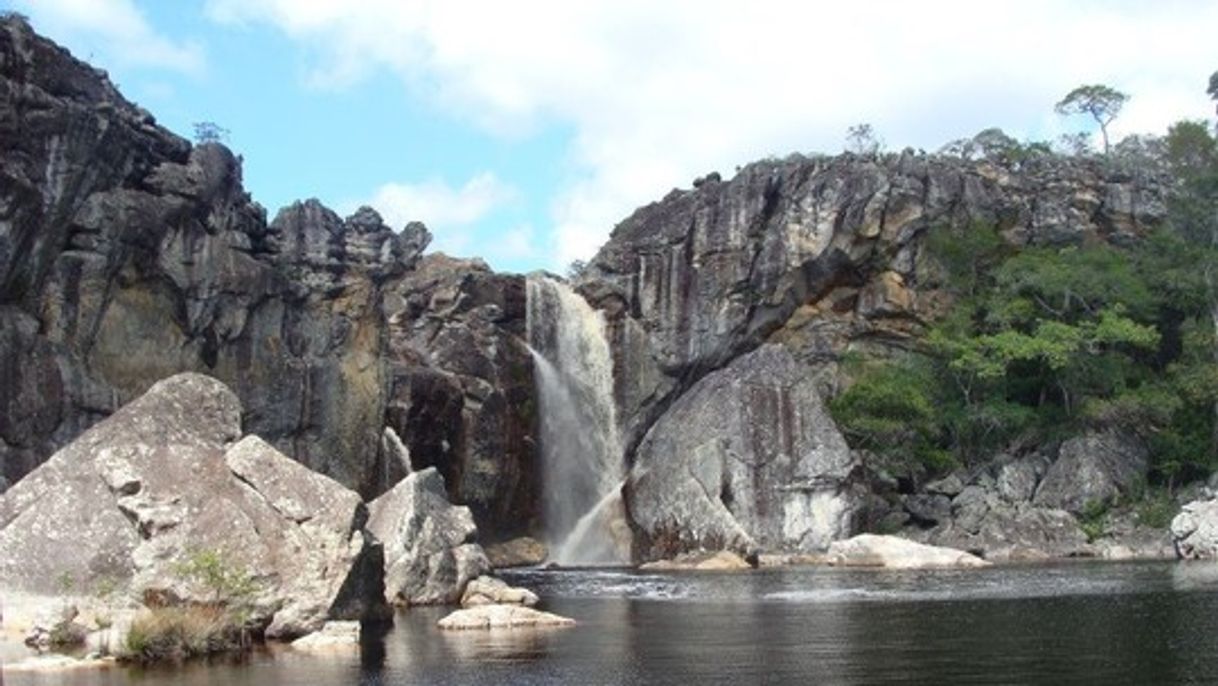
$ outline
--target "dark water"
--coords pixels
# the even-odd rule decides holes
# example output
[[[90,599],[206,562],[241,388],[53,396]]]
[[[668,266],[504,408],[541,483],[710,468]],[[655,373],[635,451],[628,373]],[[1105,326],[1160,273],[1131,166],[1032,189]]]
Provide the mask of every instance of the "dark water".
[[[816,569],[762,571],[744,574],[647,574],[601,571],[530,572],[511,575],[509,581],[537,589],[548,609],[578,619],[577,628],[518,633],[442,633],[432,627],[443,611],[415,611],[399,614],[397,625],[382,638],[368,637],[361,651],[318,657],[279,652],[259,654],[238,666],[223,663],[166,670],[114,670],[45,677],[6,675],[3,683],[168,684],[718,684],[884,684],[907,683],[1018,684],[1135,684],[1218,683],[1218,565],[1080,563],[1063,565],[934,572],[879,572]]]

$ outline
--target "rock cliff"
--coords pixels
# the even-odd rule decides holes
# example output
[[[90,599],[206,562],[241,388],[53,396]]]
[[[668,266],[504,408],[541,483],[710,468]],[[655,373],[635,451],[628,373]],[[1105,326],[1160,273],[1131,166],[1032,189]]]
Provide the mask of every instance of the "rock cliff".
[[[541,531],[533,365],[526,343],[527,291],[522,276],[493,273],[483,262],[423,253],[431,237],[420,223],[396,231],[366,207],[344,219],[315,201],[295,203],[270,220],[242,188],[240,159],[216,143],[192,146],[123,98],[101,73],[11,18],[0,22],[0,486],[15,482],[68,442],[167,376],[184,371],[203,372],[232,387],[245,409],[244,427],[286,454],[373,500],[411,472],[435,467],[454,503],[468,507],[483,537],[502,539]],[[727,181],[716,173],[637,211],[622,222],[574,285],[607,318],[615,369],[614,392],[630,473],[624,491],[640,558],[677,554],[688,548],[727,544],[742,551],[818,549],[854,531],[871,506],[856,477],[857,458],[845,446],[822,403],[841,383],[838,364],[844,353],[886,354],[914,346],[926,323],[952,306],[924,239],[935,226],[988,224],[1014,246],[1133,241],[1164,217],[1163,186],[1153,174],[1084,159],[1044,155],[1013,159],[966,159],[909,152],[875,156],[795,156],[749,164]],[[1081,535],[1067,511],[1093,495],[1053,491],[1055,450],[992,478],[971,477],[948,493],[921,493],[902,504],[916,524],[981,540],[1015,520],[1074,545]],[[1144,460],[1110,478],[1096,471],[1096,494],[1122,493]]]
[[[495,274],[480,262],[421,254],[431,237],[420,223],[394,232],[368,207],[344,219],[314,200],[287,206],[271,221],[242,188],[240,160],[220,144],[193,145],[156,124],[153,116],[125,100],[103,74],[32,32],[20,18],[0,21],[0,372],[0,475],[12,483],[88,427],[174,372],[199,371],[220,379],[236,391],[246,409],[245,427],[305,464],[372,498],[404,476],[403,453],[417,468],[438,467],[456,501],[469,505],[487,533],[522,533],[536,517],[532,463],[531,362],[522,339],[526,320],[522,278]]]
[[[880,356],[915,347],[926,324],[952,306],[939,267],[926,251],[926,234],[940,226],[996,228],[1011,245],[1076,245],[1087,241],[1130,242],[1161,222],[1165,213],[1162,180],[1098,161],[1044,155],[1019,161],[971,160],[907,152],[882,156],[792,157],[750,164],[727,182],[715,174],[639,210],[622,222],[579,278],[578,289],[608,316],[616,367],[615,391],[632,471],[626,502],[644,557],[674,554],[684,548],[712,545],[746,549],[755,541],[770,549],[824,548],[830,538],[848,535],[866,516],[844,477],[850,459],[815,457],[848,452],[824,411],[801,389],[811,384],[827,397],[840,387],[838,363],[848,351]],[[1072,517],[1059,510],[1038,509],[1025,515],[1037,524],[1030,537],[1059,553],[1061,535],[1085,540]],[[769,343],[778,345],[792,361],[743,376],[737,367]],[[1095,496],[1066,489],[1050,498],[1048,485],[1040,499],[1052,508]],[[938,506],[945,521],[954,510],[946,497],[921,496],[920,506]],[[796,515],[791,498],[806,484],[819,484]],[[734,446],[768,427],[782,429],[755,442],[764,449]],[[797,446],[781,438],[809,431]],[[790,401],[779,413],[770,396]],[[1105,481],[1105,496],[1118,491]],[[1071,531],[1059,533],[1061,517]]]

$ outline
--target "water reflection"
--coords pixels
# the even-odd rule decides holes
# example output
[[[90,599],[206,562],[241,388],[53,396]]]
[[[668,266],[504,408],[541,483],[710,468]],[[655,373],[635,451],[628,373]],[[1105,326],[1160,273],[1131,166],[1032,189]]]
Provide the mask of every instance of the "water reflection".
[[[281,650],[257,653],[242,665],[219,663],[176,670],[120,670],[74,675],[71,683],[104,684],[432,684],[643,684],[798,683],[849,684],[940,683],[1149,684],[1218,681],[1218,565],[1122,564],[1078,564],[990,569],[975,572],[899,573],[832,570],[768,571],[743,574],[643,574],[610,570],[519,573],[510,582],[531,586],[545,599],[546,609],[578,619],[575,628],[516,632],[441,632],[433,625],[446,611],[424,608],[398,614],[396,626],[366,633],[361,651],[314,656]],[[59,683],[58,679],[5,674],[5,685]]]

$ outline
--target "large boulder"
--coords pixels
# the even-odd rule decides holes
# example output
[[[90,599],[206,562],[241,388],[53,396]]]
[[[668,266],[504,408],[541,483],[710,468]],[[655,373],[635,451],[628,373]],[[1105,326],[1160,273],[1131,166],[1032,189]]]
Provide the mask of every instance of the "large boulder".
[[[455,604],[460,601],[469,582],[491,571],[490,563],[480,545],[475,542],[477,530],[468,507],[452,505],[448,500],[443,478],[434,467],[409,475],[369,505],[370,516],[367,528],[384,544],[385,592],[387,601],[399,605]]]
[[[821,551],[833,540],[850,535],[856,504],[851,481],[857,462],[827,412],[814,382],[783,346],[768,345],[738,359],[725,368],[706,377],[675,402],[641,442],[626,486],[627,506],[635,532],[636,558],[646,560],[672,557],[684,551],[728,549],[749,557],[760,551]]]
[[[1143,442],[1134,436],[1119,431],[1106,431],[1077,437],[1063,443],[1056,460],[1048,469],[1036,490],[1033,502],[1039,506],[1062,509],[1080,515],[1088,507],[1103,507],[1111,504],[1145,478],[1149,467],[1149,453]]]
[[[201,555],[226,578],[248,578],[250,619],[273,637],[289,637],[314,631],[330,618],[359,619],[378,615],[384,606],[380,572],[381,550],[363,529],[368,512],[356,493],[288,458],[257,437],[241,438],[241,406],[233,392],[212,378],[186,372],[167,379],[89,430],[0,496],[0,588],[50,595],[62,592],[65,583],[79,590],[117,588],[122,594],[156,603],[207,603],[234,599],[221,597],[228,589],[207,585],[186,571]]]
[[[1170,527],[1172,540],[1177,556],[1182,559],[1218,559],[1218,499],[1206,499],[1191,502],[1183,506],[1182,510],[1172,521]]]

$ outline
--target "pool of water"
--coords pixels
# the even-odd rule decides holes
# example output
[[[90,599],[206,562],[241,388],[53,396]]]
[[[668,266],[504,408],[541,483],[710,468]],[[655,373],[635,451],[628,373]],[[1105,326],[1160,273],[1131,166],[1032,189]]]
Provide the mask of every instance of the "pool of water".
[[[5,674],[3,684],[323,684],[887,684],[891,683],[1044,684],[1131,684],[1218,683],[1218,564],[1126,563],[1092,562],[961,571],[897,572],[810,568],[731,573],[646,573],[612,570],[525,571],[506,575],[510,582],[537,590],[546,609],[577,619],[575,628],[536,631],[443,633],[433,627],[446,610],[426,609],[399,613],[394,627],[381,635],[366,635],[362,649],[311,657],[282,650],[262,651],[237,663],[221,661],[168,669],[115,669],[50,676]]]

